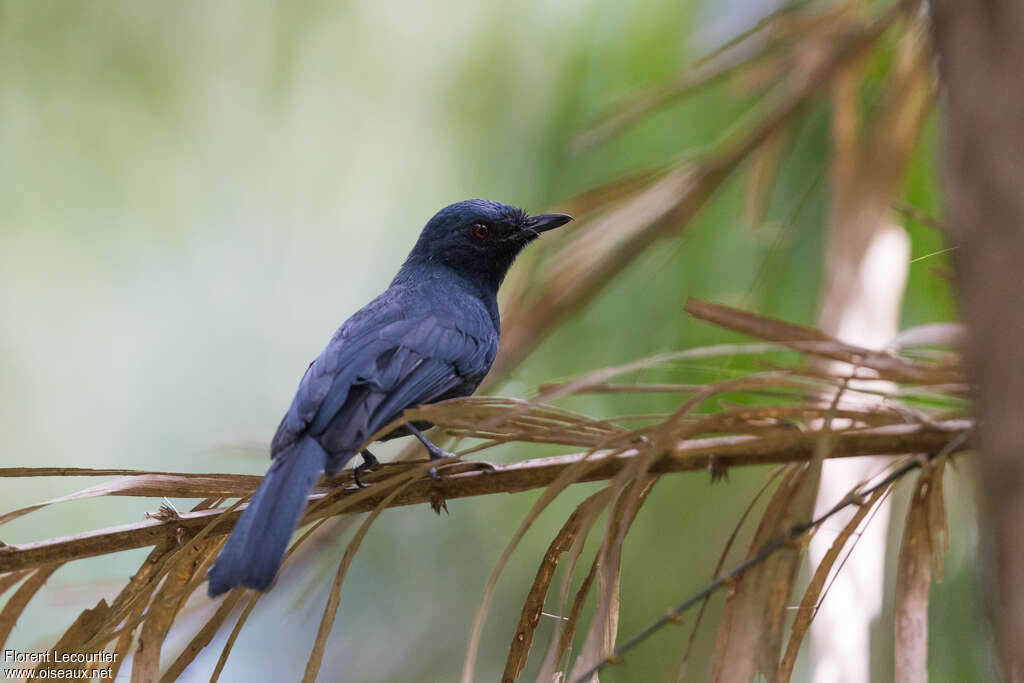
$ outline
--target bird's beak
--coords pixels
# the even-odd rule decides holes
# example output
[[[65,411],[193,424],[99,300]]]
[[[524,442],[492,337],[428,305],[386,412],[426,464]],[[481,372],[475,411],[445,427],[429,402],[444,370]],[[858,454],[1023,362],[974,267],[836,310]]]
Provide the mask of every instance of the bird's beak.
[[[540,233],[555,229],[573,220],[573,217],[566,214],[554,213],[552,214],[544,214],[530,217],[526,223],[526,227],[538,233]]]

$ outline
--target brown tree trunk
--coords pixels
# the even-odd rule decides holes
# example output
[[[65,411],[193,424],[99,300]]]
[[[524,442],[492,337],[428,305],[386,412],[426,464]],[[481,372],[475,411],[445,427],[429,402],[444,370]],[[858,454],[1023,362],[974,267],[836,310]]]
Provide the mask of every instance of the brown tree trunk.
[[[980,500],[990,609],[1007,680],[1021,680],[1024,675],[1024,309],[1021,284],[1024,265],[1024,3],[1019,0],[934,0],[932,5],[934,38],[942,83],[945,185],[960,300],[968,331],[968,368],[978,386],[977,409],[981,422],[979,438]]]

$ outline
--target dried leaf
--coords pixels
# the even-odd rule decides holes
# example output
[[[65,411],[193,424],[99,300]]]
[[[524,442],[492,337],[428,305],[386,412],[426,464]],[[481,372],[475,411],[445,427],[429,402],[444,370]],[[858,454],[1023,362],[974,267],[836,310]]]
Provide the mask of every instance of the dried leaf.
[[[614,478],[613,485],[620,493],[592,571],[575,595],[568,620],[559,623],[541,671],[564,676],[563,660],[570,651],[583,605],[596,576],[600,584],[597,609],[578,663],[599,659],[612,650],[617,629],[619,565],[629,507],[643,501],[636,483],[648,473],[704,468],[710,463],[729,465],[808,459],[823,434],[802,423],[829,418],[842,418],[874,428],[830,432],[834,454],[934,452],[973,424],[968,420],[933,419],[923,410],[912,411],[890,399],[885,406],[872,409],[860,404],[823,409],[818,398],[837,381],[829,373],[805,371],[814,381],[798,378],[799,368],[688,388],[693,394],[673,416],[642,416],[655,424],[629,431],[610,419],[596,419],[538,403],[490,398],[454,400],[405,415],[430,418],[457,434],[488,434],[493,443],[515,439],[589,444],[589,453],[541,459],[499,467],[485,473],[464,468],[441,484],[447,495],[473,495],[494,490],[517,490],[547,484],[546,496],[520,529],[520,536],[558,492],[575,481]],[[135,677],[150,680],[159,657],[151,643],[162,642],[180,606],[203,580],[203,568],[214,556],[210,534],[221,533],[242,499],[226,510],[210,509],[230,494],[251,490],[259,479],[230,476],[131,472],[122,479],[57,500],[69,500],[96,495],[193,495],[204,499],[189,513],[168,515],[166,519],[41,543],[0,548],[0,587],[9,588],[25,576],[25,561],[62,560],[166,542],[107,610],[85,611],[60,640],[62,645],[82,651],[106,647],[114,639],[120,660],[128,653],[137,626],[145,624]],[[370,490],[319,489],[303,520],[314,523],[289,549],[288,556],[329,517],[345,511],[380,509],[380,504],[409,504],[423,499],[399,493],[394,487],[404,481],[414,491],[436,486],[421,477],[429,463],[382,467]],[[717,346],[678,352],[599,371],[554,389],[560,396],[605,382],[612,376],[658,363],[736,353],[755,353],[778,348],[776,343]],[[716,394],[746,392],[792,399],[797,403],[780,405],[730,405],[718,400],[725,410],[706,416],[691,416],[690,412]],[[569,566],[564,572],[561,613],[565,612],[573,570],[600,505],[581,517],[574,539],[564,538],[556,554],[569,553]],[[211,639],[233,610],[223,605],[165,674],[165,681],[176,677]],[[542,568],[523,612],[531,638],[552,577]],[[941,496],[931,499],[929,538],[934,548],[947,540]],[[515,537],[492,575],[470,642],[476,641],[497,578],[520,537]],[[793,347],[814,353],[850,352],[850,346],[827,340],[793,343]],[[255,604],[254,597],[236,623],[214,675],[219,676],[233,643]],[[528,641],[517,651],[510,650],[509,664],[518,676],[530,650]],[[741,436],[684,439],[695,433],[735,433]],[[144,612],[157,585],[169,574],[149,613]],[[66,471],[61,468],[35,468],[43,476]],[[329,626],[318,642],[321,656]],[[594,450],[592,446],[612,444],[612,450]],[[945,390],[944,385],[932,385],[932,394]],[[310,664],[314,669],[319,660],[315,651]],[[237,604],[243,593],[227,598]],[[922,424],[887,424],[915,420]],[[463,480],[463,474],[480,475]]]
[[[127,657],[130,649],[134,642],[134,628],[123,631],[118,637],[114,649],[114,660],[111,665],[112,673],[112,678],[116,679],[120,669]],[[138,605],[137,611],[129,614],[129,619],[138,619],[146,605]]]
[[[921,325],[903,330],[893,338],[889,345],[890,348],[901,349],[914,346],[942,346],[959,348],[963,345],[966,333],[965,326],[961,323],[947,323],[943,322]]]
[[[638,193],[666,174],[668,169],[661,167],[642,170],[591,188],[558,203],[558,208],[564,212],[578,217],[594,214],[607,208]],[[513,291],[508,291],[508,283],[504,284],[501,296],[503,300],[514,299],[516,291],[522,292],[529,288],[529,282],[524,280],[519,287],[514,287]],[[569,224],[566,228],[574,229],[574,224]],[[514,270],[513,275],[518,272]]]
[[[550,644],[544,658],[538,680],[555,680],[556,672],[564,678],[565,672],[562,662],[566,662],[564,666],[568,667],[568,659],[564,657],[570,649],[583,604],[596,575],[600,554],[596,553],[588,574],[577,591],[570,609],[569,603],[572,579],[588,538],[601,513],[613,497],[615,492],[610,485],[600,490],[602,499],[600,505],[596,503],[578,518],[580,529],[569,553],[561,584],[558,614],[563,616],[569,608],[569,616],[562,620],[556,621]]]
[[[772,682],[778,669],[786,607],[802,554],[801,544],[777,552],[767,560],[748,571],[738,579],[727,600],[712,663],[711,681],[750,681],[759,671]],[[812,462],[793,465],[784,476],[768,505],[751,546],[748,558],[755,556],[768,542],[786,534],[797,524],[811,517],[822,462],[816,458]]]
[[[177,474],[175,473],[126,469],[96,468],[56,467],[0,467],[0,478],[35,477],[59,476],[65,477],[100,476],[162,474]]]
[[[214,638],[228,617],[245,595],[245,589],[233,589],[221,603],[216,611],[163,674],[160,679],[161,683],[171,683],[179,678],[198,655]]]
[[[679,232],[731,172],[734,165],[717,165],[707,168],[694,164],[675,169],[636,196],[577,230],[578,236],[550,259],[533,298],[509,302],[504,313],[502,348],[491,374],[499,377],[520,361],[561,320],[593,299],[617,273],[663,236]]]
[[[26,576],[32,570],[22,570],[18,571],[9,572],[0,576],[0,597],[10,588]]]
[[[62,564],[58,563],[42,567],[33,572],[22,584],[18,589],[8,600],[0,614],[0,649],[5,644],[19,617],[30,601],[49,578]]]
[[[64,654],[77,652],[77,645],[91,638],[103,628],[109,622],[111,610],[106,601],[101,599],[94,608],[84,610],[76,619],[65,633],[50,650]],[[52,661],[40,665],[37,669],[37,677],[42,678],[42,671],[53,672],[62,670],[83,672],[83,675],[96,669],[107,669],[107,663],[91,662],[84,662],[80,663]]]
[[[177,615],[188,596],[183,590],[189,583],[209,553],[220,547],[220,539],[207,539],[178,553],[179,557],[166,577],[161,588],[154,597],[140,633],[132,665],[132,683],[157,680],[163,643]]]
[[[587,597],[600,568],[600,551],[595,556],[590,569],[577,591],[568,617],[559,636],[553,642],[537,679],[539,681],[555,681],[564,679],[567,667],[563,667],[561,663],[571,651],[575,633]]]
[[[693,316],[731,330],[763,339],[778,342],[795,350],[872,369],[883,379],[924,384],[938,384],[960,382],[960,373],[954,368],[915,363],[888,353],[844,343],[819,330],[755,314],[719,304],[690,299],[684,309]]]
[[[779,467],[774,470],[765,483],[749,503],[740,517],[721,552],[717,563],[712,574],[712,578],[720,576],[727,557],[744,523],[757,503],[777,477],[786,471],[786,467]],[[677,676],[677,683],[681,683],[684,681],[690,655],[704,614],[711,597],[710,593],[702,600],[700,608],[694,622],[680,666]]]
[[[15,510],[0,516],[0,524],[4,524],[21,516],[53,504],[104,496],[178,497],[235,496],[251,494],[259,483],[261,477],[245,475],[219,475],[185,476],[174,474],[148,474],[127,476],[106,483],[93,486],[77,492]]]
[[[943,556],[949,551],[949,533],[945,502],[944,479],[944,468],[947,461],[944,457],[939,465],[943,470],[934,474],[932,480],[932,489],[929,495],[929,504],[928,517],[930,545],[934,563],[934,582],[941,582],[943,577]]]
[[[335,514],[371,495],[372,489],[361,489],[354,495],[338,500],[327,497],[320,498],[310,505],[300,523],[300,527],[312,520],[316,520],[307,531],[291,544],[284,556],[283,563],[287,562],[300,546],[306,541],[324,524],[331,514]],[[242,597],[249,595],[250,599],[236,621],[219,657],[211,678],[211,683],[218,680],[240,632],[263,593],[248,591],[237,587],[224,601],[236,604]],[[398,490],[391,492],[396,495],[407,485],[426,472],[430,463],[411,468],[380,484],[382,488],[391,486]],[[195,657],[191,652],[194,647],[200,649],[209,643],[203,641],[212,626],[209,622],[193,640],[182,656]],[[230,613],[231,609],[225,609],[223,613],[219,609],[211,621],[223,622]],[[179,665],[180,656],[172,667],[188,665],[183,661]],[[200,577],[206,573],[201,568]]]
[[[780,129],[771,134],[762,146],[753,153],[749,181],[745,197],[743,214],[745,224],[756,227],[762,223],[766,214],[771,194],[779,168],[780,159],[784,150],[787,137],[785,129]]]
[[[647,474],[653,459],[647,458],[617,476],[612,485],[621,489],[613,508],[599,552],[598,590],[598,602],[585,643],[573,669],[572,678],[576,679],[614,650],[618,627],[622,548],[627,534],[639,511],[658,478]],[[596,674],[588,679],[596,683]]]
[[[942,502],[934,503],[933,497],[942,495],[941,479],[944,473],[945,459],[941,458],[934,461],[922,471],[918,478],[908,512],[899,555],[895,596],[895,643],[894,658],[896,683],[927,683],[928,598],[932,577],[932,557],[941,554],[941,549],[936,546],[935,527],[940,523],[944,525],[944,511],[941,520],[931,520],[932,515],[945,508]]]
[[[462,683],[473,683],[476,658],[484,623],[497,582],[511,555],[527,531],[539,515],[564,489],[584,476],[589,471],[601,464],[602,460],[612,454],[602,454],[598,457],[591,458],[589,453],[587,458],[579,461],[565,470],[547,487],[531,509],[504,550],[487,583],[472,625],[463,668]]]
[[[540,620],[550,584],[553,579],[562,555],[570,550],[576,542],[578,536],[585,528],[584,522],[589,518],[593,518],[607,502],[607,489],[603,489],[588,497],[578,505],[550,544],[542,560],[522,610],[515,634],[512,640],[502,680],[513,681],[518,678],[526,664],[532,645],[534,634]]]
[[[491,383],[502,377],[544,339],[546,335],[568,315],[590,302],[614,276],[663,236],[679,233],[735,169],[773,133],[790,122],[806,103],[812,99],[838,70],[867,51],[901,13],[901,7],[890,8],[869,26],[851,32],[833,43],[827,54],[798,79],[781,87],[770,97],[763,116],[751,126],[732,135],[716,152],[698,161],[681,166],[587,228],[574,230],[575,241],[548,261],[550,269],[540,274],[536,295],[528,302],[510,301],[506,309],[502,349],[490,373]]]
[[[752,68],[772,57],[785,46],[785,41],[771,40],[770,29],[777,20],[793,10],[787,5],[761,19],[753,26],[700,60],[691,68],[667,82],[633,92],[600,118],[597,122],[576,136],[569,147],[572,154],[578,154],[606,141],[648,115],[703,88],[723,80],[743,70]]]
[[[240,632],[261,596],[258,592],[246,591],[250,597],[249,601],[240,615],[226,641],[210,679],[210,683],[216,683],[219,679],[227,660]]]
[[[326,647],[328,638],[332,629],[340,602],[342,586],[349,567],[361,543],[372,524],[391,501],[413,482],[411,478],[394,489],[365,520],[349,543],[340,563],[332,585],[312,651],[309,657],[302,683],[315,683]]]
[[[655,355],[620,365],[594,371],[569,382],[555,385],[548,385],[533,403],[553,401],[577,393],[588,391],[593,387],[599,387],[612,378],[633,372],[665,364],[687,360],[743,355],[754,355],[779,350],[782,346],[772,343],[751,343],[747,344],[726,344],[695,348]],[[776,373],[781,386],[786,386],[786,380]],[[706,385],[699,388],[705,390]]]
[[[791,634],[775,680],[779,683],[789,683],[802,642],[815,614],[823,588],[830,572],[844,547],[871,510],[889,489],[879,489],[867,500],[860,504],[856,512],[835,539],[815,570],[798,608],[791,629]],[[850,496],[856,492],[851,490]]]
[[[180,538],[168,539],[163,546],[154,550],[151,556],[156,558],[151,564],[147,564],[133,580],[136,589],[122,605],[120,595],[111,610],[117,615],[128,610],[131,615],[118,630],[102,634],[84,644],[78,651],[86,651],[103,646],[113,638],[119,638],[119,646],[124,640],[125,635],[133,633],[135,629],[150,613],[143,614],[141,609],[165,576],[175,576],[188,575],[185,580],[163,596],[162,601],[170,606],[182,602],[205,580],[206,573],[226,539],[222,537],[207,541],[207,536],[219,523],[222,518],[214,517],[184,545],[179,547]],[[242,503],[243,497],[223,512],[230,513]],[[114,624],[120,621],[119,615]]]
[[[111,633],[126,619],[130,621],[129,616],[133,614],[137,617],[147,606],[156,587],[163,568],[170,560],[176,547],[164,542],[153,549],[133,576],[111,604],[108,629]],[[91,638],[76,647],[76,651],[83,651],[84,643],[96,643]]]

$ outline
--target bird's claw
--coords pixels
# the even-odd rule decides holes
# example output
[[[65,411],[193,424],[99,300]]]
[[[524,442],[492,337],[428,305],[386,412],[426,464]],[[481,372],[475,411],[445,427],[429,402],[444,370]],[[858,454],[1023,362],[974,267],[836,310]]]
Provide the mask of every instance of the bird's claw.
[[[453,459],[457,457],[453,454],[437,448],[437,453],[431,451],[429,458],[431,462],[446,459]],[[436,483],[440,483],[442,479],[438,471],[438,466],[433,466],[427,472],[430,478]]]
[[[379,462],[375,456],[367,450],[361,452],[363,460],[359,465],[353,468],[353,478],[355,483],[358,488],[366,488],[369,486],[361,481],[361,475],[366,472],[379,465]]]
[[[429,457],[430,461],[450,458],[457,458],[456,454],[444,450],[436,446],[431,449],[428,449]]]

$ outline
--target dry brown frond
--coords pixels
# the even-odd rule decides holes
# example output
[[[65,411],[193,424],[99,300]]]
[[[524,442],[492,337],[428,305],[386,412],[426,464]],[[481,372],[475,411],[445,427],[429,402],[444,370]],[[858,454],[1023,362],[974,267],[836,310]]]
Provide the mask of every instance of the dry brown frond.
[[[569,663],[568,656],[572,648],[573,642],[583,606],[595,579],[600,562],[600,553],[595,553],[590,569],[578,588],[567,617],[563,621],[557,622],[548,650],[544,658],[537,680],[555,680],[556,676],[565,677]],[[598,491],[602,498],[593,504],[581,515],[579,524],[580,530],[570,552],[569,561],[564,571],[560,595],[559,614],[564,614],[569,606],[570,587],[576,565],[583,551],[586,540],[599,515],[607,505],[613,492],[610,486]]]
[[[356,553],[371,525],[394,498],[412,483],[414,477],[410,476],[406,481],[392,490],[364,521],[348,545],[336,573],[313,647],[309,657],[303,679],[303,683],[313,683],[316,679],[340,602],[341,589],[347,572]]]
[[[544,509],[566,488],[573,483],[583,480],[587,474],[615,453],[595,454],[588,453],[561,472],[547,488],[531,509],[504,550],[486,586],[471,629],[463,671],[462,683],[472,683],[476,660],[476,655],[488,609],[498,580],[512,553],[526,532]]]
[[[895,593],[895,669],[894,680],[903,683],[924,682],[928,680],[927,669],[928,597],[932,579],[932,567],[933,561],[941,574],[941,556],[945,549],[940,539],[945,536],[945,516],[942,481],[946,459],[934,459],[919,475],[912,497],[901,542]]]
[[[9,599],[0,613],[0,649],[5,644],[18,619],[23,611],[39,589],[43,586],[52,574],[60,567],[60,562],[40,567],[32,573]]]
[[[597,607],[591,621],[591,625],[573,672],[586,670],[600,659],[613,653],[617,636],[620,601],[621,560],[624,541],[629,529],[658,478],[647,474],[651,463],[649,457],[635,462],[632,467],[619,473],[611,485],[618,494],[607,522],[606,530],[597,554],[598,562],[598,586]]]
[[[834,540],[829,550],[816,569],[806,589],[793,621],[789,640],[784,654],[779,666],[776,680],[780,683],[787,683],[790,679],[800,647],[816,611],[826,581],[839,555],[853,534],[881,498],[887,493],[888,489],[879,489],[858,507],[854,515]],[[851,491],[851,496],[857,491]]]
[[[10,588],[15,585],[28,574],[30,570],[23,570],[6,573],[0,576],[0,597]]]
[[[739,578],[727,600],[712,663],[712,681],[752,680],[758,672],[770,678],[778,666],[786,606],[801,557],[801,545],[777,551],[771,559],[760,564]],[[753,558],[775,539],[785,535],[787,531],[809,516],[817,490],[820,460],[815,458],[809,462],[790,465],[769,503],[756,532],[747,559]]]
[[[185,670],[199,654],[213,639],[229,616],[235,609],[245,595],[245,591],[236,589],[231,591],[219,606],[215,613],[204,625],[164,673],[160,680],[165,683],[177,680]]]
[[[821,95],[825,85],[848,63],[866,53],[902,13],[898,6],[890,8],[867,26],[854,25],[838,32],[822,46],[821,57],[806,63],[771,93],[760,117],[750,126],[734,132],[716,149],[706,155],[686,161],[663,174],[653,173],[654,180],[613,208],[589,221],[587,215],[571,233],[568,243],[545,260],[544,266],[533,271],[529,282],[512,280],[506,285],[502,348],[485,387],[502,378],[539,344],[564,319],[590,302],[616,275],[646,249],[664,237],[680,233],[735,169],[796,116],[809,101]]]
[[[775,469],[761,488],[751,500],[741,515],[725,544],[712,573],[712,580],[722,574],[725,561],[737,538],[746,520],[752,512],[756,504],[778,477],[787,471],[787,467],[783,466]],[[691,652],[697,633],[710,599],[710,595],[703,599],[689,636],[677,676],[677,683],[681,683],[684,681]],[[678,617],[673,610],[672,615]]]
[[[687,350],[602,370],[544,392],[540,397],[550,399],[601,386],[615,376],[683,358],[712,357],[733,351],[751,353],[790,348],[809,356],[845,354],[876,374],[899,375],[907,384],[877,391],[887,399],[874,407],[821,401],[826,392],[848,391],[849,378],[830,376],[828,370],[797,365],[693,388],[674,411],[629,429],[622,419],[586,416],[543,403],[486,397],[461,399],[408,411],[404,419],[427,419],[452,434],[486,440],[472,451],[513,440],[586,447],[584,452],[479,468],[467,463],[447,471],[441,483],[424,476],[431,463],[424,461],[384,465],[367,477],[369,488],[356,489],[349,475],[317,486],[302,524],[310,525],[288,549],[286,563],[326,520],[341,514],[372,512],[350,542],[339,568],[307,669],[307,680],[315,677],[340,600],[340,590],[356,550],[377,515],[387,508],[469,496],[543,488],[543,493],[508,544],[487,585],[472,628],[463,677],[473,681],[477,647],[497,581],[519,541],[544,509],[572,483],[610,479],[610,484],[580,506],[552,543],[524,606],[506,666],[507,678],[514,681],[528,661],[534,634],[561,555],[567,554],[558,613],[568,618],[558,623],[541,667],[545,674],[565,676],[574,652],[573,642],[585,601],[596,581],[597,605],[572,671],[580,675],[615,659],[622,547],[639,509],[657,478],[667,473],[760,464],[796,464],[777,491],[756,536],[748,565],[729,574],[737,588],[729,604],[734,633],[720,641],[727,650],[752,641],[741,636],[772,622],[770,647],[762,645],[756,667],[775,670],[781,645],[781,612],[799,552],[790,542],[814,527],[797,525],[807,489],[797,482],[817,458],[964,450],[973,423],[944,404],[941,418],[922,408],[903,407],[897,393],[937,379],[961,386],[957,363],[909,357],[898,349],[882,354],[842,344],[819,332],[711,304],[690,304],[703,315],[772,340],[769,344],[741,344]],[[6,636],[24,608],[54,570],[67,561],[139,547],[155,546],[145,563],[112,603],[101,602],[78,618],[58,640],[63,651],[84,652],[112,647],[123,658],[137,641],[132,674],[150,681],[158,677],[162,646],[185,602],[204,581],[206,571],[257,483],[257,477],[115,470],[77,471],[34,469],[35,475],[121,475],[116,480],[5,515],[6,521],[48,505],[89,497],[116,496],[198,498],[200,502],[187,512],[159,515],[133,524],[0,549],[0,589],[22,583],[0,614],[0,635]],[[248,600],[221,653],[212,678],[219,677],[237,637],[260,595],[234,590],[162,675],[164,682],[176,679],[212,639],[247,595]],[[611,507],[592,567],[571,601],[570,587],[579,557],[601,511]],[[716,413],[692,414],[712,397],[724,394],[771,397],[774,404],[721,407]],[[937,547],[944,529],[939,505],[932,498],[928,541]],[[723,668],[745,665],[741,659],[718,655]],[[925,384],[939,395],[944,384]],[[798,535],[784,536],[785,529],[803,529]],[[742,572],[764,563],[751,575]]]
[[[604,507],[609,490],[604,488],[588,497],[578,505],[552,541],[542,560],[531,588],[524,603],[519,622],[512,640],[502,680],[511,681],[517,679],[526,663],[532,644],[534,633],[540,621],[547,593],[562,556],[574,546],[580,533],[589,531],[588,520],[592,523],[600,510]]]

